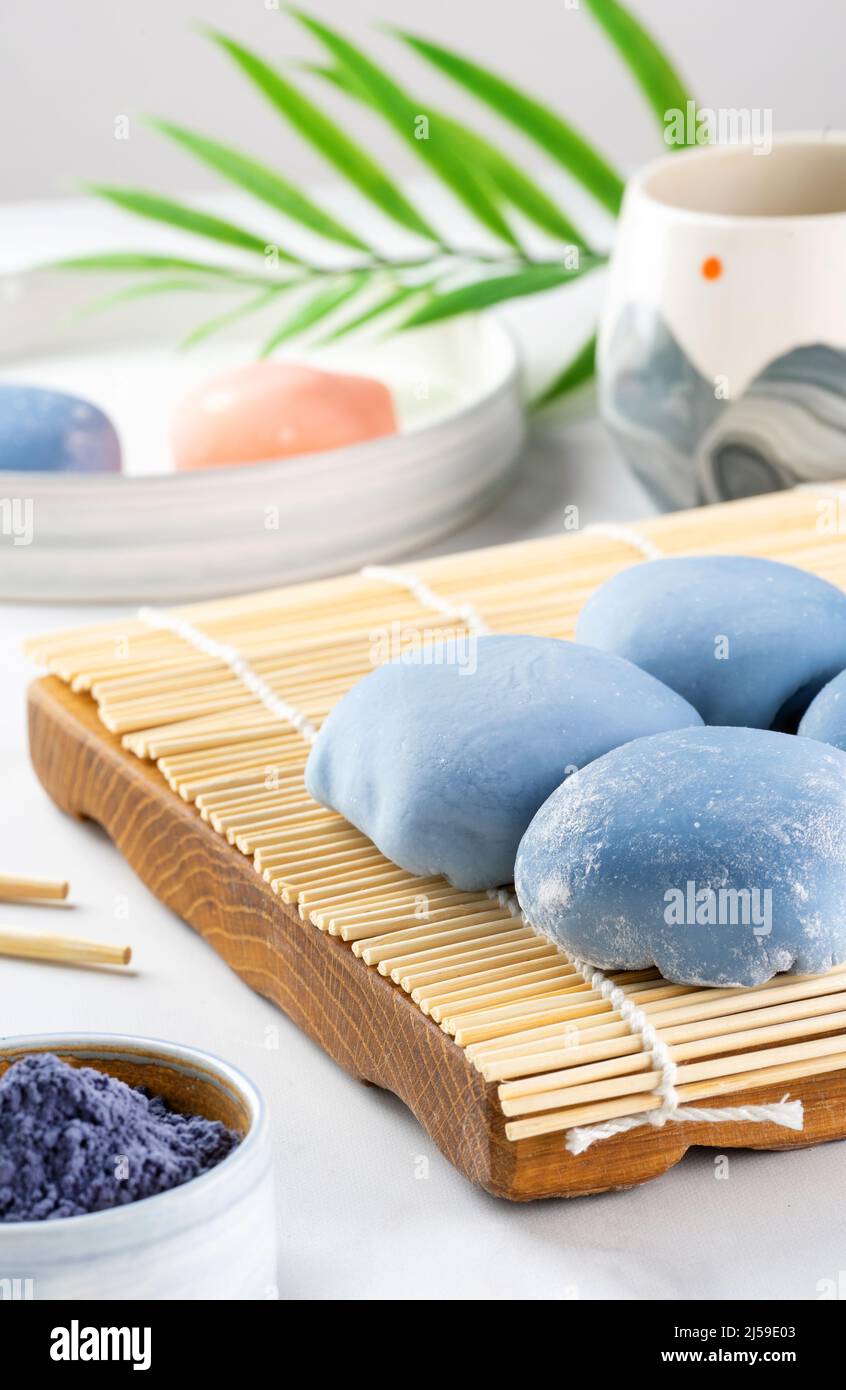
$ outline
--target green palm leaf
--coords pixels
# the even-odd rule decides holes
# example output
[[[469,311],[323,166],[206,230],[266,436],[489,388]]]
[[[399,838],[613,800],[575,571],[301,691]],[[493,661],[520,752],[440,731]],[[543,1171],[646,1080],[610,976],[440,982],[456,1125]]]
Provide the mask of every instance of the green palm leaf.
[[[474,281],[434,296],[401,324],[403,329],[419,326],[468,312],[481,310],[512,299],[542,292],[567,283],[601,263],[598,259],[591,258],[588,264],[583,264],[576,268],[571,268],[559,263],[536,264],[516,272]]]
[[[279,72],[225,34],[206,31],[277,112],[375,206],[397,224],[430,242],[424,253],[388,259],[268,165],[214,139],[168,121],[152,120],[156,129],[225,178],[280,213],[330,241],[359,253],[356,265],[323,266],[280,248],[250,228],[145,190],[93,183],[88,191],[133,214],[265,259],[252,271],[178,255],[129,251],[70,257],[40,268],[143,275],[145,279],[94,303],[88,312],[147,295],[215,288],[253,290],[248,298],[196,327],[182,345],[191,346],[299,286],[305,293],[263,347],[262,354],[328,320],[323,343],[383,320],[391,331],[432,323],[559,287],[603,264],[556,201],[516,163],[476,130],[416,99],[339,32],[294,8],[293,16],[314,35],[330,56],[329,66],[304,65],[372,109],[406,141],[482,225],[506,246],[493,254],[463,252],[448,245],[371,156]],[[619,211],[624,180],[577,130],[526,92],[468,58],[413,34],[397,33],[408,46],[507,121],[573,175],[612,213]],[[615,45],[662,124],[668,111],[686,111],[689,98],[679,75],[648,32],[619,0],[587,0],[588,9]],[[522,248],[507,218],[513,209],[549,235],[581,249],[579,262],[535,260]],[[588,382],[594,370],[596,343],[592,336],[532,404],[548,405]],[[269,248],[288,265],[288,279],[268,271]]]
[[[483,169],[490,182],[504,198],[543,231],[567,243],[589,247],[585,237],[547,194],[516,165],[486,140],[468,127],[437,111],[431,115],[440,129],[445,129],[456,146],[463,149],[465,159]],[[347,93],[371,104],[368,92],[353,80],[346,69],[309,64],[307,69]]]
[[[300,11],[292,9],[291,13],[314,34],[336,61],[350,72],[355,82],[365,90],[371,103],[487,229],[506,244],[519,249],[519,244],[488,190],[486,181],[450,142],[448,128],[439,128],[436,120],[430,118],[429,125],[433,137],[417,138],[416,131],[422,108],[401,88],[363,53],[340,34]]]
[[[539,409],[559,400],[590,380],[595,370],[596,336],[592,335],[583,345],[563,370],[532,402],[532,408]]]
[[[369,278],[367,272],[355,272],[323,287],[305,301],[265,343],[260,352],[261,357],[269,356],[278,345],[301,334],[328,316],[359,293]]]
[[[151,271],[189,271],[215,279],[229,280],[239,284],[267,284],[267,276],[244,273],[232,267],[207,263],[202,261],[153,253],[111,252],[65,258],[42,264],[39,269],[125,273]]]
[[[411,299],[426,292],[427,286],[422,284],[413,286],[399,286],[388,291],[361,313],[342,324],[320,341],[326,343],[334,342],[353,333],[370,324],[406,303]]]
[[[85,318],[104,311],[121,303],[160,294],[180,292],[207,292],[209,287],[197,279],[189,280],[171,278],[158,280],[146,280],[142,283],[131,284],[88,303],[76,312],[74,317]],[[239,288],[234,285],[226,285],[227,289],[233,290]]]
[[[575,129],[554,112],[494,73],[460,55],[432,42],[400,31],[399,36],[420,55],[488,105],[542,148],[590,191],[595,198],[615,215],[619,210],[624,189],[623,180]]]
[[[388,216],[407,229],[437,243],[441,242],[438,235],[373,160],[295,87],[256,55],[222,34],[210,31],[210,36],[234,61],[281,115],[372,202]]]
[[[329,240],[366,252],[372,249],[359,236],[320,208],[274,171],[231,148],[174,124],[154,119],[150,124],[226,178],[270,206]]]
[[[562,241],[587,248],[586,238],[539,186],[516,165],[486,140],[468,128],[446,117],[438,116],[436,120],[447,129],[457,146],[464,147],[468,160],[483,169],[489,180],[511,204],[542,230]]]
[[[662,128],[666,128],[666,116],[669,111],[685,111],[689,95],[685,85],[667,57],[635,17],[622,5],[613,0],[586,0],[587,7],[612,41],[630,70],[656,115]]]
[[[269,240],[228,221],[166,198],[143,191],[98,184],[86,185],[87,191],[137,215],[178,228],[182,230],[264,256]],[[280,250],[279,255],[292,262],[299,258]]]
[[[287,285],[279,285],[265,290],[224,314],[218,315],[201,323],[179,344],[180,350],[188,350],[220,331],[266,306],[279,294],[292,287],[295,281]]]

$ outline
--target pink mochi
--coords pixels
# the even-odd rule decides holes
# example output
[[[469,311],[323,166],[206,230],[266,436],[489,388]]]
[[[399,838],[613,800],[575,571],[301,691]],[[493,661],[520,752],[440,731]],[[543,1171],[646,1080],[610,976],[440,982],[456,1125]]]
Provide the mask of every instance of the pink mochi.
[[[172,421],[172,446],[175,468],[184,471],[221,467],[329,450],[396,433],[397,425],[391,394],[384,384],[372,378],[331,372],[289,363],[257,362],[214,377],[189,392],[178,405]]]

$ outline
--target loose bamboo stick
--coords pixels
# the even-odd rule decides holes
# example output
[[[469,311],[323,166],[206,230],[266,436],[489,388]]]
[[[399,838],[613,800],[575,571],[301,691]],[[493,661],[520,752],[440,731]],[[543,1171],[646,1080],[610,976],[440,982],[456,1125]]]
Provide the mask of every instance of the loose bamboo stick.
[[[34,934],[10,928],[3,928],[0,932],[0,956],[62,963],[91,965],[95,964],[126,965],[131,961],[131,948],[127,946],[114,946],[89,940],[58,936]]]
[[[42,880],[0,875],[0,899],[7,901],[36,901],[40,902],[63,901],[68,897],[69,884],[65,881]]]

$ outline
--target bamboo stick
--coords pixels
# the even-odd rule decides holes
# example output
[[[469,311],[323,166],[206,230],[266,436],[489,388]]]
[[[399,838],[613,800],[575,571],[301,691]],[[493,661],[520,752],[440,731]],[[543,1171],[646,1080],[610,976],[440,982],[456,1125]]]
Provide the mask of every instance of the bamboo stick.
[[[69,890],[69,884],[65,881],[44,880],[0,875],[0,899],[7,901],[28,901],[45,902],[66,900]]]
[[[651,1054],[641,1052],[636,1056],[615,1057],[547,1074],[543,1076],[503,1084],[499,1088],[499,1096],[504,1105],[515,1105],[513,1110],[506,1109],[505,1113],[526,1113],[520,1108],[521,1102],[527,1109],[544,1109],[564,1103],[560,1098],[571,1087],[615,1078],[631,1072],[652,1070]],[[783,1040],[807,1036],[806,1015],[796,1019],[766,1024],[762,1022],[732,1035],[708,1036],[669,1047],[669,1057],[677,1063],[697,1058],[704,1058],[735,1048],[741,1050],[752,1049]],[[846,1010],[816,1017],[814,1032],[843,1031],[846,1027]]]
[[[693,990],[689,987],[668,987],[653,993],[651,998],[631,996],[653,1024],[661,1023],[661,1030],[674,1024],[700,1021],[707,1018],[724,1017],[738,1011],[764,1007],[774,1002],[783,1002],[832,992],[842,988],[846,966],[839,966],[824,976],[801,977],[781,976],[748,990],[739,988]],[[513,1036],[484,1041],[467,1046],[468,1056],[479,1066],[517,1056],[528,1057],[547,1049],[549,1038],[555,1038],[563,1048],[570,1040],[554,1018],[538,1026],[515,1032]],[[621,1022],[615,1037],[631,1030]]]
[[[410,968],[417,969],[433,961],[446,962],[465,956],[496,958],[497,950],[510,948],[517,944],[523,947],[530,942],[536,942],[537,938],[530,928],[514,928],[504,923],[498,925],[498,929],[492,932],[486,923],[480,931],[463,934],[454,942],[383,959],[376,967],[379,973],[399,983],[399,977]]]
[[[427,999],[429,992],[450,985],[456,988],[484,983],[488,980],[510,976],[515,965],[528,966],[550,961],[557,953],[554,946],[530,939],[525,943],[516,943],[513,949],[502,952],[498,957],[492,953],[493,949],[480,952],[481,959],[469,961],[465,958],[451,964],[442,962],[404,974],[399,971],[397,980],[416,1002],[421,1003]],[[504,962],[497,966],[497,960]]]
[[[677,1071],[677,1090],[687,1083],[724,1078],[732,1075],[834,1054],[844,1050],[844,1040],[842,1036],[831,1038],[817,1038],[795,1045],[767,1047],[757,1052],[680,1065]],[[505,1115],[517,1115],[558,1107],[565,1109],[655,1090],[661,1074],[649,1069],[645,1075],[623,1076],[570,1085],[545,1094],[526,1097],[514,1101],[500,1099]]]
[[[562,1038],[558,1047],[552,1048],[547,1038],[507,1051],[481,1053],[475,1061],[487,1081],[503,1081],[512,1076],[532,1076],[612,1056],[621,1056],[642,1046],[638,1036],[625,1033],[605,1039],[593,1038],[572,1033]],[[733,1015],[719,1010],[716,1018],[676,1025],[662,1024],[661,1037],[668,1044],[689,1042],[702,1038],[718,1039],[728,1037],[749,1027],[763,1026],[767,1021],[776,1023],[795,1018],[824,1018],[832,1011],[846,1006],[846,992],[837,992],[826,995],[824,991],[808,996],[799,985],[795,988],[796,1002],[776,1003],[768,1007],[748,1009]],[[736,1002],[748,1005],[748,997],[741,994]],[[677,1010],[676,1015],[691,1014],[696,1010]],[[790,995],[789,988],[772,994]]]
[[[131,959],[131,948],[127,946],[116,946],[88,940],[59,936],[35,934],[11,928],[2,928],[0,932],[0,956],[60,963],[91,965],[95,964],[128,965]]]
[[[821,1053],[810,1058],[726,1076],[718,1076],[706,1081],[684,1085],[676,1088],[681,1104],[706,1099],[713,1099],[726,1094],[765,1087],[781,1088],[792,1080],[811,1075],[822,1075],[829,1071],[846,1069],[846,1050],[832,1056]],[[559,1132],[577,1126],[597,1124],[626,1115],[636,1115],[660,1108],[662,1098],[652,1095],[635,1096],[627,1095],[614,1101],[580,1106],[571,1110],[530,1117],[510,1122],[506,1126],[506,1135],[511,1141],[540,1135]]]

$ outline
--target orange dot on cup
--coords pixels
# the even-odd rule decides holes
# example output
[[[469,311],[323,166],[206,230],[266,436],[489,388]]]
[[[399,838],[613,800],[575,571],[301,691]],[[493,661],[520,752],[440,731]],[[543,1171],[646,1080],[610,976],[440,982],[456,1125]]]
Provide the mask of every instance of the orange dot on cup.
[[[723,269],[722,261],[717,256],[710,256],[703,261],[701,268],[702,275],[709,280],[715,280],[721,276]]]

